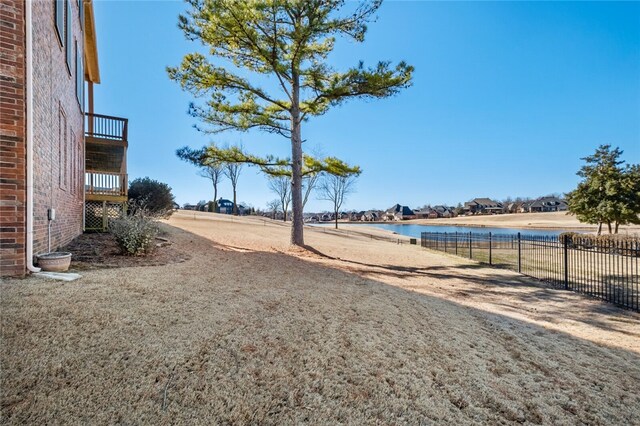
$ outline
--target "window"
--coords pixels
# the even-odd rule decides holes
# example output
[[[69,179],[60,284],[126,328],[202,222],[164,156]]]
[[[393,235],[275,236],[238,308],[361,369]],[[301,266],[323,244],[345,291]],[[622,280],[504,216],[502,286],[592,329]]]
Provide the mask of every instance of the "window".
[[[82,194],[84,183],[84,140],[81,134],[76,141],[76,164],[73,166],[76,168],[77,178],[77,182],[76,182],[78,193]]]
[[[54,12],[55,26],[58,38],[61,45],[64,45],[64,15],[65,11],[64,6],[64,0],[54,0]]]
[[[70,162],[71,168],[70,172],[71,178],[70,187],[71,193],[75,195],[77,192],[77,186],[78,172],[76,164],[76,159],[78,154],[75,148],[75,133],[70,129],[70,139],[68,144],[70,152]]]
[[[63,190],[67,191],[68,181],[68,148],[67,117],[61,104],[59,107],[59,170],[59,187]]]
[[[84,99],[84,76],[82,56],[76,39],[75,44],[75,61],[76,83],[76,97],[78,101],[81,111],[84,111],[84,107],[83,103]]]
[[[71,75],[72,71],[71,63],[72,59],[72,31],[71,18],[72,14],[71,7],[71,2],[68,0],[66,0],[66,35],[65,39],[66,43],[66,62],[69,74]]]

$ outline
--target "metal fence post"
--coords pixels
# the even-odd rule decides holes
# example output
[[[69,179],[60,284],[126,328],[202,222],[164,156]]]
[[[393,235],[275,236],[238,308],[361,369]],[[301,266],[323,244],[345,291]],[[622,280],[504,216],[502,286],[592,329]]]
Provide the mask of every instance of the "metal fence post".
[[[472,259],[472,234],[470,230],[469,235],[469,241],[468,239],[469,245],[469,258]]]
[[[492,234],[493,233],[489,232],[489,264],[492,265]]]
[[[455,231],[455,254],[458,255],[458,244],[457,231]]]
[[[565,290],[569,290],[568,275],[568,241],[567,243],[568,238],[566,234],[561,238],[563,238],[563,242],[564,264],[564,284]]]
[[[518,273],[521,273],[521,256],[521,235],[519,231],[517,235],[517,239],[518,261],[517,267],[518,269]]]

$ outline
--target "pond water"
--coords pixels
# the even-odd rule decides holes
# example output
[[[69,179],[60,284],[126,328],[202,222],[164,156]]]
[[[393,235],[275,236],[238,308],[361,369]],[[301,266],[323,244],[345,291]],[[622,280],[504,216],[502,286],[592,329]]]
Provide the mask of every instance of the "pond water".
[[[348,225],[365,226],[369,226],[387,230],[397,233],[397,234],[416,238],[420,238],[422,232],[429,232],[466,233],[470,232],[475,233],[488,233],[504,235],[505,234],[517,234],[519,231],[522,235],[535,236],[556,236],[566,231],[558,230],[522,229],[514,228],[475,227],[463,226],[426,225],[408,224],[379,223],[348,223]],[[319,226],[333,225],[329,223],[320,223]]]

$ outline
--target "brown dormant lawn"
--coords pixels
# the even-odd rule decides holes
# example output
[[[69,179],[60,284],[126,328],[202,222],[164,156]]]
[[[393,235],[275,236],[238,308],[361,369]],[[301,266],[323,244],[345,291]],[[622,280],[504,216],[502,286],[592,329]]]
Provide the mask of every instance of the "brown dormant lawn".
[[[175,248],[189,253],[189,261],[167,265],[84,271],[82,280],[66,283],[38,279],[6,280],[1,284],[1,422],[9,424],[77,423],[172,424],[256,423],[367,424],[628,424],[640,420],[640,316],[572,293],[550,289],[511,272],[485,268],[464,260],[403,245],[321,229],[307,229],[306,240],[313,250],[288,250],[288,226],[267,220],[234,218],[211,214],[179,212],[165,226]]]

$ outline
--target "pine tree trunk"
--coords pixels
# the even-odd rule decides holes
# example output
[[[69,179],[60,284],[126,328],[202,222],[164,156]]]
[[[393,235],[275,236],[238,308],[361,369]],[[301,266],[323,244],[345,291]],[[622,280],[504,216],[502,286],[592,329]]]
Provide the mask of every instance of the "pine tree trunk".
[[[291,139],[292,157],[292,177],[291,181],[292,201],[292,216],[291,239],[291,245],[304,246],[303,225],[302,186],[302,142],[300,124],[299,93],[300,89],[299,84],[299,76],[295,72],[293,76],[291,119],[291,123],[292,135]]]
[[[217,185],[214,185],[214,200],[213,198],[214,204],[214,212],[216,213],[220,212],[219,211],[217,203]]]
[[[616,234],[618,234],[619,228],[619,222],[616,221],[615,223],[615,227],[614,232]]]
[[[602,222],[599,222],[598,225],[597,235],[600,236],[602,231]]]
[[[607,222],[609,234],[612,234],[612,229],[611,222]]]

